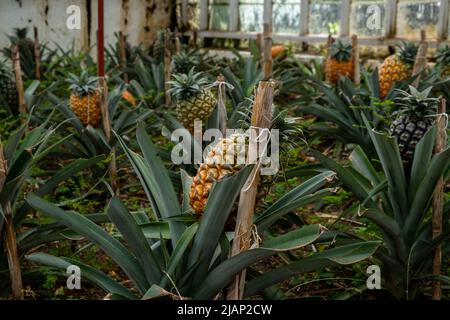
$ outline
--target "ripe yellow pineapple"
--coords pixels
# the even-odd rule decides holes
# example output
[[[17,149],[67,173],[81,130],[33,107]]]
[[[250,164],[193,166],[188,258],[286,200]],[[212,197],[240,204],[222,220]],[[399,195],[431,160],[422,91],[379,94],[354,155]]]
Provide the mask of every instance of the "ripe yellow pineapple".
[[[70,107],[84,125],[90,125],[94,127],[98,127],[101,119],[101,111],[99,103],[100,101],[100,94],[98,86],[98,77],[90,77],[86,71],[83,71],[79,77],[73,74],[69,74],[68,82],[69,82],[72,93],[70,97]]]
[[[398,47],[399,49],[398,53],[390,56],[384,60],[379,69],[380,93],[381,98],[385,97],[396,81],[402,81],[406,80],[412,76],[412,71],[416,55],[417,55],[418,47],[415,43],[402,42]]]
[[[194,72],[194,68],[192,68],[188,74],[179,74],[173,76],[174,80],[170,82],[172,88],[170,91],[176,100],[176,104],[177,116],[179,120],[190,132],[194,132],[194,122],[197,120],[204,122],[208,119],[216,104],[216,100],[210,90],[202,88],[207,83],[207,79],[201,72],[197,73]]]
[[[326,61],[325,70],[326,80],[334,85],[338,81],[341,76],[346,76],[352,79],[354,70],[353,62],[352,57],[352,46],[349,44],[345,44],[339,40],[331,45],[330,51],[330,55]]]
[[[243,134],[233,134],[226,138],[221,139],[209,152],[204,162],[200,167],[192,183],[189,195],[190,199],[190,204],[193,209],[198,215],[202,214],[205,208],[210,191],[214,182],[222,179],[225,175],[235,173],[241,169],[245,164],[246,149],[248,145],[248,137]]]

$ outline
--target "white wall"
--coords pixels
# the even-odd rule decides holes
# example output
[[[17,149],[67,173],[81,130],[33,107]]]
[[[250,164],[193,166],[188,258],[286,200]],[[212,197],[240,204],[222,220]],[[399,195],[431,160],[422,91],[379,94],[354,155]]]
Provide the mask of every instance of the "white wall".
[[[97,0],[91,0],[91,30],[88,30],[88,18],[87,5],[88,1],[84,0],[0,0],[0,48],[10,45],[6,34],[12,34],[13,28],[29,26],[29,38],[33,38],[32,30],[34,25],[38,27],[41,42],[55,42],[65,49],[70,48],[74,40],[76,50],[87,49],[90,41],[91,46],[95,45],[96,41],[97,17]],[[105,43],[114,43],[114,33],[121,30],[128,36],[128,40],[131,44],[136,45],[141,43],[147,46],[153,42],[157,30],[164,28],[169,22],[165,11],[170,4],[172,0],[105,0]],[[77,5],[81,7],[82,21],[82,30],[70,30],[66,27],[67,15],[66,10],[69,5]]]

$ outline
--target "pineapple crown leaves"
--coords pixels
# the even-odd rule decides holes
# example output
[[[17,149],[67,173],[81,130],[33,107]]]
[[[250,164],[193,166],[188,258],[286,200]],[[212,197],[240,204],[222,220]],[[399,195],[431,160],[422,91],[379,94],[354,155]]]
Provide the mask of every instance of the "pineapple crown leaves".
[[[188,73],[176,74],[173,75],[173,80],[168,82],[171,85],[171,89],[169,91],[178,101],[182,101],[190,98],[191,97],[195,96],[203,91],[203,86],[207,84],[208,80],[205,75],[201,72],[195,73],[195,67],[193,67]]]
[[[412,42],[409,42],[403,41],[397,46],[398,48],[398,55],[401,61],[407,64],[414,64],[416,56],[418,52],[418,45]]]
[[[201,58],[199,54],[194,50],[189,50],[191,51],[184,51],[179,53],[173,57],[174,72],[177,73],[188,73],[192,67],[197,67],[200,63]]]
[[[429,96],[431,92],[432,88],[431,86],[421,91],[420,91],[412,86],[409,86],[410,94],[406,91],[398,89],[396,91],[400,93],[400,97],[396,98],[397,105],[399,106],[399,111],[400,115],[405,115],[413,117],[421,117],[430,116],[435,114],[437,110],[439,102],[439,99],[430,97]]]
[[[448,45],[444,45],[446,46],[439,48],[436,56],[436,60],[439,65],[446,66],[450,64],[450,48]]]
[[[94,77],[89,75],[87,71],[82,71],[81,75],[79,76],[69,73],[69,77],[67,81],[70,85],[70,89],[72,93],[78,96],[86,96],[98,92],[99,88],[98,87],[98,77]]]
[[[28,32],[28,28],[26,27],[22,28],[16,28],[15,27],[14,32],[17,38],[22,39],[26,39]]]
[[[338,40],[332,44],[330,50],[330,54],[332,58],[338,61],[341,61],[346,62],[350,60],[352,56],[352,48],[351,44],[344,44],[342,41]]]

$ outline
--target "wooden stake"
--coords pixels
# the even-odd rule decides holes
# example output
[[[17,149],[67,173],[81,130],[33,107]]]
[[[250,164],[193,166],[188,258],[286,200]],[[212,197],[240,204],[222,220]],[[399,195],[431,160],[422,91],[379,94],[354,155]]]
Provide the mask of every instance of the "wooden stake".
[[[17,45],[12,46],[12,59],[14,67],[15,72],[15,76],[16,88],[18,93],[19,103],[18,109],[21,114],[25,114],[28,113],[28,112],[25,99],[24,86],[23,82],[22,75],[20,60],[20,55],[19,50]]]
[[[427,61],[428,42],[426,40],[426,33],[423,29],[421,32],[421,38],[420,43],[414,65],[412,74],[414,75],[412,76],[418,75],[421,71],[425,69]],[[420,79],[419,75],[414,82],[412,86],[417,87]]]
[[[266,22],[263,26],[263,72],[264,80],[269,80],[272,74],[272,66],[273,62],[271,52],[273,40],[272,42],[272,34],[271,25],[267,23]]]
[[[181,53],[181,45],[179,36],[178,31],[178,29],[175,29],[174,34],[175,50],[175,51],[177,54]]]
[[[256,165],[245,184],[240,194],[239,204],[234,238],[232,246],[231,256],[235,256],[241,252],[249,249],[252,243],[253,218],[257,192],[260,178],[259,173],[259,169]],[[272,106],[275,88],[275,83],[272,81],[261,81],[258,87],[252,113],[252,118],[251,123],[254,128],[270,128],[272,119]],[[227,296],[227,300],[237,300],[243,298],[245,282],[246,272],[245,270],[236,276],[229,288]],[[264,149],[264,146],[258,145],[259,150]]]
[[[359,55],[358,40],[357,35],[353,35],[352,38],[352,56],[354,72],[353,77],[353,81],[355,85],[360,85],[360,66]]]
[[[432,238],[434,239],[440,236],[442,232],[443,214],[444,181],[442,176],[441,176],[436,186],[433,197],[432,206]],[[437,153],[443,152],[446,141],[446,119],[445,115],[446,111],[446,101],[441,96],[438,112],[437,125],[436,142],[434,151]],[[438,276],[441,274],[442,256],[442,246],[438,245],[434,252],[432,266],[432,274]],[[442,290],[440,281],[432,281],[432,300],[441,300]]]
[[[171,96],[169,92],[170,88],[170,86],[169,82],[171,79],[171,65],[172,61],[171,52],[171,41],[170,30],[165,30],[164,37],[164,67],[165,89],[165,103],[166,107],[170,107],[171,105]]]
[[[12,295],[14,299],[23,299],[23,287],[19,256],[17,248],[17,242],[12,215],[12,210],[9,202],[3,206],[5,233],[5,247],[7,258],[11,281]],[[3,148],[0,140],[0,193],[1,193],[6,182],[7,172],[8,172],[7,163],[4,157]]]
[[[256,57],[259,62],[262,67],[263,65],[263,44],[262,46],[263,41],[263,37],[262,33],[258,33],[256,37],[256,42],[257,52],[258,56]]]
[[[128,75],[126,71],[127,64],[126,47],[126,40],[124,35],[122,31],[120,31],[119,34],[119,39],[118,43],[119,49],[120,63],[121,67],[124,77],[124,81],[129,84],[129,80]]]
[[[226,103],[225,105],[226,99],[226,87],[225,85],[221,85],[220,83],[225,83],[225,78],[221,73],[216,80],[218,84],[219,82],[218,89],[218,101],[217,105],[218,109],[219,127],[219,129],[225,137],[226,134],[227,126],[227,122]]]
[[[40,47],[39,36],[37,27],[34,27],[34,43],[35,63],[35,76],[37,80],[41,80],[41,54]]]
[[[99,77],[99,84],[102,92],[102,96],[100,102],[100,106],[102,115],[102,119],[103,129],[108,142],[111,142],[112,131],[110,123],[109,109],[108,104],[108,89],[106,81],[104,77]],[[109,174],[112,187],[116,195],[120,195],[120,187],[118,183],[117,174],[117,169],[115,152],[115,148],[113,146],[111,149],[111,160],[109,166]]]

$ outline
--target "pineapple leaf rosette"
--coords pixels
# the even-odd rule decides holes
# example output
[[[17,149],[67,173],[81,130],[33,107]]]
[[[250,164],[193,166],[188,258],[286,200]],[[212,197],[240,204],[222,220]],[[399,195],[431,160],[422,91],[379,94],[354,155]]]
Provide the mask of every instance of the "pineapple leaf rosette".
[[[196,73],[194,67],[186,74],[177,74],[173,75],[173,80],[169,82],[171,86],[169,93],[176,99],[176,106],[177,116],[180,122],[192,133],[194,130],[194,122],[197,120],[203,123],[208,119],[216,104],[216,100],[211,91],[204,86],[208,84],[208,78],[201,72]]]

